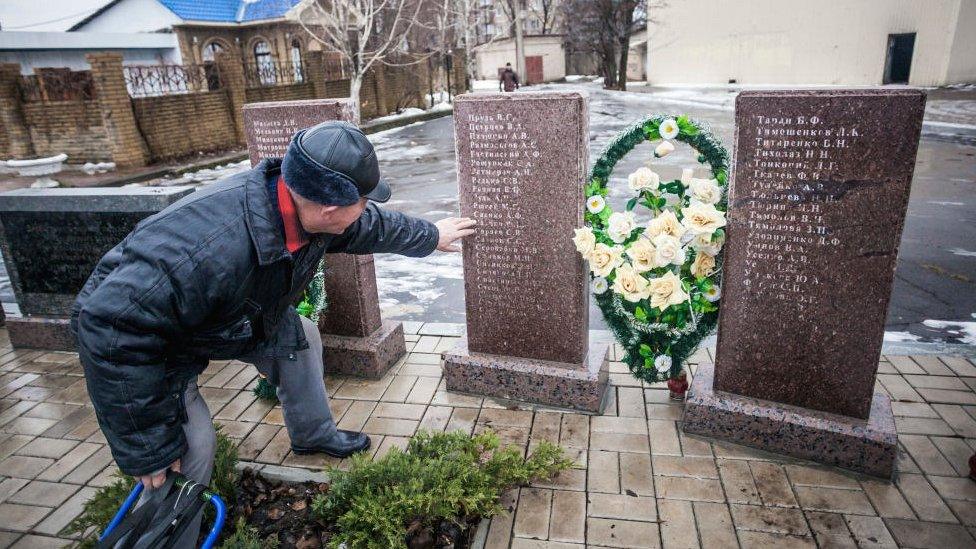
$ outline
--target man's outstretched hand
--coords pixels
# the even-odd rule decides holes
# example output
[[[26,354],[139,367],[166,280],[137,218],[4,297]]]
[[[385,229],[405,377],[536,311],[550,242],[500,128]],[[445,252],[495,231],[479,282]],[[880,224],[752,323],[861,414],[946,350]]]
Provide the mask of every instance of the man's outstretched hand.
[[[443,219],[435,223],[440,235],[437,247],[437,250],[445,252],[460,252],[460,247],[456,246],[455,242],[474,233],[475,220],[468,218],[452,218]]]
[[[136,477],[137,481],[142,483],[146,489],[156,489],[161,487],[165,483],[168,470],[172,470],[178,473],[181,471],[181,460],[179,458],[167,468],[152,474]]]

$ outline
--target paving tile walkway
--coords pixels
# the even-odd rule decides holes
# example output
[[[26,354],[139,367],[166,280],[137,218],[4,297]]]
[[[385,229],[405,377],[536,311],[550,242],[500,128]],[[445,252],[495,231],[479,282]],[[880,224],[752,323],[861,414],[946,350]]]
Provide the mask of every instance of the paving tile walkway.
[[[457,325],[405,323],[408,354],[385,378],[375,381],[329,376],[326,381],[340,427],[365,430],[373,436],[375,456],[404,445],[418,429],[478,431],[491,427],[507,442],[530,449],[542,439],[561,444],[575,461],[575,467],[552,481],[510,491],[503,496],[506,512],[482,527],[484,547],[527,549],[589,547],[931,547],[935,548],[976,547],[976,483],[968,479],[968,460],[976,448],[976,364],[963,357],[930,355],[881,357],[877,388],[893,397],[900,444],[897,481],[893,483],[682,434],[679,427],[681,404],[669,402],[666,388],[635,381],[621,362],[611,362],[612,385],[605,413],[594,416],[445,391],[438,354],[452,346],[459,331]],[[70,542],[59,533],[97,488],[111,481],[115,466],[95,419],[76,353],[12,350],[5,330],[0,329],[0,547],[58,547]],[[268,472],[308,473],[345,462],[319,456],[292,455],[280,408],[255,399],[251,391],[257,380],[255,368],[235,361],[214,361],[200,378],[201,390],[216,420],[239,445],[241,459]],[[692,360],[696,364],[711,360],[711,350],[703,349]]]

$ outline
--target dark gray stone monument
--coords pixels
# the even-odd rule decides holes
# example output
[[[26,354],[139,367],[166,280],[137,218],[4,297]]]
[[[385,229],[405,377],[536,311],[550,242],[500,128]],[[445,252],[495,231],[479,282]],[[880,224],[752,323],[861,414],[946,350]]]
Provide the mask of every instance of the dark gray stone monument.
[[[402,323],[394,321],[381,321],[373,255],[327,254],[326,259],[326,276],[325,285],[329,305],[319,324],[329,372],[376,378],[382,377],[406,352]],[[355,122],[353,104],[347,99],[326,99],[255,103],[245,105],[243,109],[245,131],[252,165],[265,157],[280,157],[285,153],[293,133],[327,120],[342,120]]]
[[[608,378],[608,344],[589,342],[587,270],[571,239],[575,228],[583,226],[583,191],[588,155],[587,97],[579,93],[537,92],[533,93],[461,95],[456,99],[454,115],[461,216],[477,219],[477,232],[463,243],[467,334],[453,350],[443,353],[447,389],[594,411],[602,409]]]
[[[193,192],[192,187],[146,188],[22,189],[0,194],[0,248],[22,316],[6,318],[12,345],[16,348],[33,348],[59,350],[75,350],[75,344],[68,328],[68,317],[76,296],[102,256],[127,236],[139,221],[165,208],[180,198]]]
[[[716,363],[702,365],[695,374],[683,421],[684,432],[711,436],[884,477],[891,477],[898,447],[890,399],[874,390],[886,314],[915,162],[925,102],[924,92],[911,90],[743,91],[736,100],[736,136]]]

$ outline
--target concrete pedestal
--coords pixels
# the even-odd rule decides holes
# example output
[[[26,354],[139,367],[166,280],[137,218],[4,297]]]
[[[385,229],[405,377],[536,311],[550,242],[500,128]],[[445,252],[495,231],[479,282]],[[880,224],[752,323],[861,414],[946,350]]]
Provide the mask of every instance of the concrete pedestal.
[[[380,327],[372,333],[364,337],[338,335],[321,333],[325,363],[326,373],[351,375],[375,379],[383,377],[393,364],[406,354],[405,340],[402,323],[393,321],[383,321]]]
[[[713,390],[714,365],[704,363],[695,373],[683,414],[682,427],[685,433],[717,438],[769,451],[852,470],[887,479],[893,475],[897,452],[897,437],[890,399],[879,393],[874,393],[869,418],[865,420]]]
[[[576,409],[591,412],[601,412],[604,404],[608,381],[609,343],[591,343],[586,364],[572,364],[515,357],[469,352],[467,338],[462,338],[452,350],[442,353],[444,378],[448,390]]]
[[[12,346],[16,349],[38,349],[73,352],[77,351],[77,346],[74,336],[70,330],[70,319],[61,317],[31,316],[32,317],[6,318],[6,325]]]

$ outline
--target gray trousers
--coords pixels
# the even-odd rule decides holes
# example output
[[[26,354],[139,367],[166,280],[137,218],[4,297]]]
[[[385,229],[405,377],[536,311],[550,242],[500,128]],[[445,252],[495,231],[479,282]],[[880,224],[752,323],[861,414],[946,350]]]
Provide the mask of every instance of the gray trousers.
[[[324,369],[321,338],[316,324],[302,316],[301,320],[310,348],[295,353],[295,359],[262,359],[252,361],[260,372],[266,372],[277,366],[279,383],[277,394],[282,406],[285,423],[293,445],[305,447],[318,447],[333,436],[337,430],[330,408],[323,378]],[[181,459],[182,475],[201,484],[210,484],[216,445],[216,438],[209,408],[200,393],[195,379],[188,385],[185,395],[186,409],[188,420],[183,427],[188,447]],[[180,549],[191,549],[195,547],[201,525],[202,511],[189,526],[175,546]],[[159,491],[145,490],[137,506],[156,497],[161,497]],[[233,524],[225,524],[225,528],[233,528]]]

